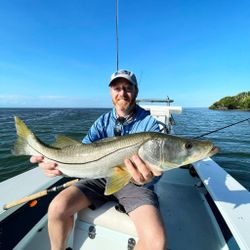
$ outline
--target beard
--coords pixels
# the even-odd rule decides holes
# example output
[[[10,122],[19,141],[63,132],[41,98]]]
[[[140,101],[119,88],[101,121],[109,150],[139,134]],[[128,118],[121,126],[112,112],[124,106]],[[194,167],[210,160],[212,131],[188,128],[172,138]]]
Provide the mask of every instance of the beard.
[[[129,113],[132,109],[133,111],[133,109],[135,105],[135,99],[131,100],[124,99],[120,99],[116,101],[113,100],[113,103],[116,108],[117,109],[121,110],[123,112]]]

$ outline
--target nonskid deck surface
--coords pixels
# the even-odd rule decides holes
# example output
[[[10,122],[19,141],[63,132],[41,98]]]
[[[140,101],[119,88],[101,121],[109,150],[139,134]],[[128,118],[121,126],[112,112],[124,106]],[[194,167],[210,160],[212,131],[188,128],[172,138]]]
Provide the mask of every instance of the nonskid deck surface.
[[[201,190],[194,185],[198,182],[198,179],[191,177],[186,169],[177,169],[175,170],[171,170],[164,174],[156,187],[156,191],[159,197],[160,207],[161,212],[167,232],[168,249],[175,250],[190,249],[194,250],[228,249],[221,233],[209,208]]]

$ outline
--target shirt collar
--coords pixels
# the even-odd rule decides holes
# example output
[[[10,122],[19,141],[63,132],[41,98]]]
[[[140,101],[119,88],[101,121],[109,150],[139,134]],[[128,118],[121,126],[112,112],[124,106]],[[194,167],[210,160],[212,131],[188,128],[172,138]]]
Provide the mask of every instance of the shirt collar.
[[[136,115],[138,111],[138,106],[136,103],[135,108],[131,114],[127,115],[125,118],[125,123],[124,121],[123,125],[127,125],[131,123],[131,122],[135,120]],[[113,118],[116,120],[118,117],[118,115],[116,111],[115,107],[113,107],[112,112]]]

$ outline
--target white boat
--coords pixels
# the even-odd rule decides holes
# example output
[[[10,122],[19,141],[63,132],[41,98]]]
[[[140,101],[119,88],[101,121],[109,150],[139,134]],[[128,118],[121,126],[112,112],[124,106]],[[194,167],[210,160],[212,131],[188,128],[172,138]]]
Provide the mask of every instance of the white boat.
[[[250,193],[237,181],[209,157],[190,166],[166,171],[156,185],[155,190],[159,197],[160,209],[167,231],[168,249],[175,250],[205,250],[250,249]],[[54,195],[48,195],[39,199],[37,203],[27,203],[5,210],[2,205],[26,196],[62,183],[69,179],[58,177],[51,179],[44,176],[40,169],[36,168],[0,183],[0,249],[6,250],[10,249],[41,250],[50,249],[47,227],[47,208]],[[129,216],[117,210],[115,202],[110,202],[95,210],[85,209],[77,214],[75,218],[75,225],[68,243],[69,249],[96,250],[118,250],[133,249],[137,239],[136,230]],[[169,132],[171,127],[171,118],[173,113],[181,113],[182,107],[153,105],[145,107],[163,124],[163,128]]]

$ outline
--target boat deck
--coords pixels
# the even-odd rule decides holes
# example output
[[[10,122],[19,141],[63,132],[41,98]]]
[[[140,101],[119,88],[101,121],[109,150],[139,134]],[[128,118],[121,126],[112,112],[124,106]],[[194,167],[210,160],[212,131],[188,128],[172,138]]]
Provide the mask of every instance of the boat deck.
[[[157,184],[155,190],[159,197],[160,208],[161,212],[167,232],[168,249],[175,250],[183,250],[187,249],[198,250],[203,249],[224,250],[229,249],[226,243],[221,231],[204,195],[205,189],[196,185],[197,183],[201,183],[199,179],[192,177],[187,169],[174,169],[166,172]],[[112,241],[112,236],[117,232],[123,233],[127,238],[132,237],[136,239],[136,231],[129,217],[119,212],[114,209],[114,204],[108,204],[95,211],[89,209],[82,211],[78,214],[77,224],[77,229],[75,232],[75,242],[77,242],[77,249],[98,249],[98,242],[92,243],[94,241],[86,238],[82,240],[83,235],[89,226],[94,225],[97,231],[110,229],[110,236],[106,236],[106,240],[101,242],[100,249],[109,249]]]
[[[222,250],[231,249],[239,249],[238,247],[232,248],[228,247],[228,240],[226,242],[204,194],[208,192],[198,177],[192,177],[187,169],[180,169],[178,168],[167,171],[156,185],[155,190],[159,198],[161,212],[167,232],[168,249],[175,250],[183,250],[188,249],[197,250],[204,249]],[[76,229],[82,229],[79,232],[75,231],[74,236],[74,241],[78,243],[77,247],[72,249],[89,249],[117,250],[117,244],[123,239],[127,242],[128,239],[132,237],[136,239],[136,232],[129,216],[121,213],[115,210],[113,205],[107,204],[97,210],[93,211],[89,209],[79,213],[76,223]],[[45,216],[19,243],[15,249],[38,249],[40,250],[47,249],[49,245],[47,231],[47,216]],[[93,243],[99,239],[98,237],[94,240],[88,238],[88,231],[83,235],[84,230],[90,225],[94,225],[101,234],[102,240],[98,243]],[[6,214],[16,209],[14,208],[2,213],[2,217]],[[113,248],[110,246],[116,237],[116,241]],[[128,249],[125,243],[124,248],[119,246],[119,249]],[[90,245],[96,244],[95,247],[90,248]],[[71,241],[68,246],[73,246]],[[87,245],[85,240],[88,241]]]
[[[165,173],[156,187],[156,191],[159,197],[161,212],[167,231],[168,249],[174,250],[189,249],[195,250],[202,249],[228,249],[222,234],[217,224],[213,215],[208,207],[208,205],[203,193],[203,188],[196,187],[196,185],[199,180],[189,175],[185,169],[174,169],[176,170],[171,170]]]

